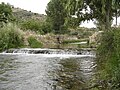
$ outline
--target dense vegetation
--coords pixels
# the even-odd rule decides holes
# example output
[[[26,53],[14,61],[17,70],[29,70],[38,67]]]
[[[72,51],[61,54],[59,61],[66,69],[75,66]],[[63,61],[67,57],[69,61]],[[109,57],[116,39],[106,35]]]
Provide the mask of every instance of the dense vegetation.
[[[100,88],[104,89],[105,87],[105,90],[119,90],[120,82],[120,76],[119,78],[120,74],[120,51],[119,53],[120,47],[120,28],[112,28],[111,30],[106,33],[103,34],[103,37],[101,41],[101,46],[100,44],[98,48],[98,52],[97,56],[99,64],[98,65],[98,69],[102,72],[99,74],[101,74],[100,76],[102,77],[99,77],[107,82],[104,82],[104,85]]]
[[[16,20],[15,19],[13,15],[11,6],[9,4],[1,3],[0,6],[0,28],[1,26],[0,31],[0,51],[1,51],[11,48],[18,48],[23,46],[24,44],[22,32],[17,26],[18,25],[12,23]]]
[[[39,20],[30,19],[26,21],[23,21],[20,25],[21,29],[24,30],[28,30],[35,31],[37,33],[42,34],[46,34],[51,32],[52,30],[50,24],[46,22],[39,21]]]
[[[13,18],[11,6],[9,4],[1,3],[0,6],[0,27],[2,27],[4,23],[8,23],[9,22],[14,21],[14,18]]]
[[[17,26],[11,23],[7,23],[9,24],[5,24],[1,29],[0,27],[0,51],[1,51],[11,48],[19,48],[23,46],[24,44],[22,32]]]
[[[25,36],[24,35],[26,31],[30,31],[40,34],[46,34],[51,32],[52,31],[51,28],[50,24],[46,22],[46,16],[44,15],[40,15],[36,13],[33,13],[29,11],[23,10],[19,8],[13,8],[15,7],[8,4],[2,3],[0,5],[0,28],[1,26],[0,31],[0,51],[3,51],[10,48],[15,48],[24,47],[22,46],[27,47],[41,47],[42,45],[39,40],[38,42],[36,37],[34,38],[30,37],[28,38]],[[25,43],[29,43],[29,45],[25,46],[23,46],[27,44]]]

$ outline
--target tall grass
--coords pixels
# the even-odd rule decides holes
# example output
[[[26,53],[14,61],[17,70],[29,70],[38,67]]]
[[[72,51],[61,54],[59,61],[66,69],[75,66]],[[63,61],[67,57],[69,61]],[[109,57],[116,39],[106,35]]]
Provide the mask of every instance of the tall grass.
[[[102,70],[101,75],[104,80],[106,80],[108,86],[106,87],[109,87],[110,90],[118,90],[120,86],[120,28],[115,28],[113,29],[108,32],[104,32],[101,42],[101,44],[98,49],[98,55],[97,53],[98,57],[97,55],[99,62],[98,60],[99,64],[98,62],[99,65],[98,68],[100,68]]]
[[[32,48],[40,48],[44,45],[34,37],[32,36],[31,35],[28,39],[29,46]]]
[[[14,24],[10,23],[7,23],[9,24],[5,24],[1,29],[0,27],[0,51],[1,51],[11,48],[16,48],[20,47],[24,45],[24,42],[22,33],[18,27]]]

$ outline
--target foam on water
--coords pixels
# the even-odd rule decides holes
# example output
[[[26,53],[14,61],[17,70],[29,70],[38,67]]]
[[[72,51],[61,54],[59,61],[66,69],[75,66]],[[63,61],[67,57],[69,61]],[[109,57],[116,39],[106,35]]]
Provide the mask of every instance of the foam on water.
[[[21,53],[0,53],[2,55],[28,55],[32,56],[30,55],[36,56],[37,55],[43,57],[95,57],[95,55],[79,55],[65,54],[35,54]]]
[[[58,49],[49,49],[45,48],[45,49],[38,48],[32,49],[34,48],[23,48],[21,49],[10,49],[5,51],[1,53],[0,54],[7,55],[34,55],[32,56],[38,55],[42,57],[61,57],[65,58],[74,57],[95,57],[95,54],[93,52],[89,51],[81,51],[83,50],[79,51],[78,50],[74,50],[64,49],[66,50]]]

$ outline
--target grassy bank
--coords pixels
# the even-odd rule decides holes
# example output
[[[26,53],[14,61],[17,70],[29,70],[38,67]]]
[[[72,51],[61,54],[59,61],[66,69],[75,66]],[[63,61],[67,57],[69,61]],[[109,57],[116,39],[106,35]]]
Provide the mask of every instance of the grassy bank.
[[[28,38],[29,47],[30,46],[32,48],[40,48],[44,45],[42,43],[38,41],[35,37],[31,36]]]
[[[40,48],[44,45],[40,42],[41,41],[36,39],[38,38],[34,36],[38,34],[36,33],[33,34],[31,33],[28,34],[27,33],[29,32],[26,32],[20,29],[17,25],[12,23],[7,23],[9,24],[3,24],[5,25],[1,28],[0,29],[0,51],[2,51],[12,48],[20,48],[27,47],[36,48]],[[26,45],[26,41],[28,44],[29,45]],[[26,34],[27,34],[27,39],[26,37]],[[31,34],[33,35],[31,37]]]
[[[107,32],[104,32],[103,37],[101,41],[101,43],[99,47],[98,48],[97,59],[98,57],[98,68],[100,71],[100,79],[102,79],[104,81],[101,88],[98,89],[102,90],[100,89],[105,90],[119,90],[120,84],[120,28],[113,28],[113,29]]]

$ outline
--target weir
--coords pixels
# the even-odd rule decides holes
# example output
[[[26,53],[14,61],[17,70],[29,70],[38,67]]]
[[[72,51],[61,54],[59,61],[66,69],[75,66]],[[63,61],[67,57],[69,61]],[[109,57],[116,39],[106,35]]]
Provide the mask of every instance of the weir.
[[[4,54],[11,54],[9,53],[13,54],[11,53],[16,54],[50,54],[54,55],[52,54],[61,55],[78,55],[79,56],[80,55],[84,55],[88,56],[92,55],[90,56],[95,56],[95,51],[91,50],[86,50],[88,49],[84,50],[79,50],[65,49],[46,49],[36,48],[38,49],[30,48],[23,48],[21,49],[10,49],[3,52],[1,53]]]

